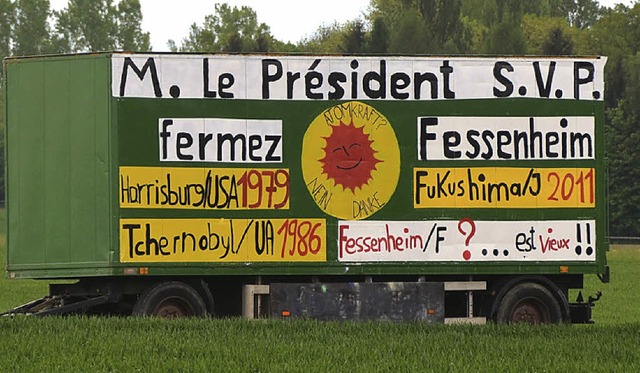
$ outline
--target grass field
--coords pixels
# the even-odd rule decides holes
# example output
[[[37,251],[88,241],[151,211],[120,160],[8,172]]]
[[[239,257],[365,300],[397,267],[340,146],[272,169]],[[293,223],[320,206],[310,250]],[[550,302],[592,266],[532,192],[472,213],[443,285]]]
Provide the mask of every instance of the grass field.
[[[282,372],[313,371],[459,371],[578,372],[582,371],[631,372],[640,370],[640,303],[636,286],[640,283],[640,247],[614,246],[609,254],[612,276],[611,284],[602,284],[595,277],[588,280],[586,295],[602,289],[604,295],[594,310],[595,325],[531,326],[518,325],[450,326],[413,323],[373,323],[290,321],[248,321],[236,319],[217,320],[209,319],[175,320],[73,317],[36,319],[28,317],[0,318],[0,372],[85,371],[111,372],[202,371]],[[0,309],[4,310],[45,294],[47,290],[46,283],[26,280],[10,281],[3,278],[0,282]],[[5,265],[4,214],[0,216],[0,265]]]

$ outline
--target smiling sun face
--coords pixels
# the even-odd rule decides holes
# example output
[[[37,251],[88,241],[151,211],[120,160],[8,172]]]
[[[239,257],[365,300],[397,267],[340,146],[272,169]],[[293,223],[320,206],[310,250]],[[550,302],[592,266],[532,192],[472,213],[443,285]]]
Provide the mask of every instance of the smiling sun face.
[[[341,185],[343,189],[349,189],[354,193],[356,188],[362,188],[372,177],[372,172],[376,169],[376,165],[382,161],[376,158],[375,153],[371,145],[373,142],[365,132],[364,134],[363,127],[357,128],[352,121],[348,124],[341,123],[337,126],[333,126],[331,134],[324,138],[326,145],[323,149],[325,157],[320,160],[322,164],[322,169],[327,178],[334,181],[334,185]]]

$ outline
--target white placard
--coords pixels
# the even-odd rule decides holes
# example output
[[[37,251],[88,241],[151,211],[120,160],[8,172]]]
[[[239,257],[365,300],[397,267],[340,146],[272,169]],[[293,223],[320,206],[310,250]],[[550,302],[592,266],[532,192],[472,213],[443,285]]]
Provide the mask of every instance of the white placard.
[[[217,118],[160,118],[158,124],[159,160],[163,162],[218,162],[241,163],[281,163],[283,158],[282,145],[282,120],[261,120]]]
[[[596,259],[595,246],[596,241],[595,220],[498,221],[474,221],[470,218],[457,221],[340,221],[338,227],[338,260],[342,262],[485,262],[493,261],[532,262],[536,261],[555,262],[584,261],[593,263]]]
[[[552,117],[428,117],[417,117],[417,156],[419,160],[538,160],[595,159],[595,117],[580,116]]]

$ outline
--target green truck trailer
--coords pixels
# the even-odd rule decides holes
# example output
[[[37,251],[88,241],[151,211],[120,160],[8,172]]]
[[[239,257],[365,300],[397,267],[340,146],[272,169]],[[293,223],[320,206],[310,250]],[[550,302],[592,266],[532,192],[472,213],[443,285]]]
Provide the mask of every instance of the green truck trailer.
[[[271,55],[97,53],[5,59],[6,104],[7,278],[52,280],[49,295],[7,312],[43,315],[76,312],[171,316],[306,317],[320,319],[423,320],[429,322],[589,322],[596,296],[569,302],[569,290],[582,288],[585,274],[608,281],[604,151],[604,57],[481,57]]]

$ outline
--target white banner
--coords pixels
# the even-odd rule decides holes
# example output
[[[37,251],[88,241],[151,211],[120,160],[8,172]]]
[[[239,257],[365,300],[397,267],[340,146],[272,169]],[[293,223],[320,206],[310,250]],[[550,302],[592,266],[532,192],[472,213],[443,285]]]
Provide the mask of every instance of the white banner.
[[[424,57],[410,57],[318,56],[246,55],[122,54],[112,55],[112,96],[117,97],[282,100],[428,100],[506,98],[518,97],[581,100],[603,100],[605,57],[569,58],[528,58]]]

